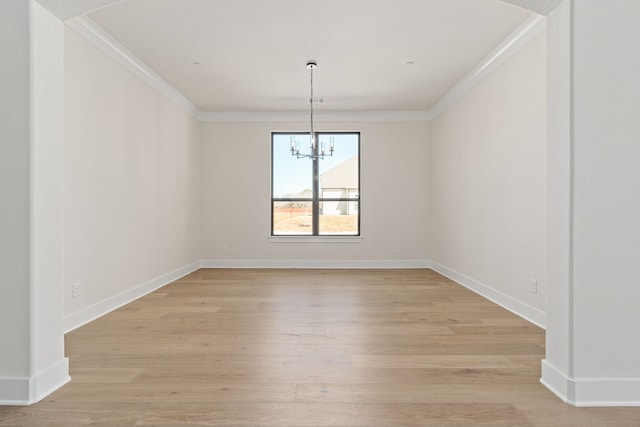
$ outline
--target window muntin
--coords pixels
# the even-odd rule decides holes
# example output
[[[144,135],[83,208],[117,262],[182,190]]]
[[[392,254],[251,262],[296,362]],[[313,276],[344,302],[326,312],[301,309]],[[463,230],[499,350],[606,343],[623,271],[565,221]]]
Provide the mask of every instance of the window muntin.
[[[321,147],[323,141],[327,147],[333,139],[335,150],[333,156],[322,159],[298,159],[290,154],[291,136],[300,141],[301,152],[309,152],[310,138],[308,133],[279,133],[272,133],[272,215],[271,236],[360,236],[360,214],[359,210],[360,179],[359,181],[360,136],[359,132],[316,132],[316,139]]]

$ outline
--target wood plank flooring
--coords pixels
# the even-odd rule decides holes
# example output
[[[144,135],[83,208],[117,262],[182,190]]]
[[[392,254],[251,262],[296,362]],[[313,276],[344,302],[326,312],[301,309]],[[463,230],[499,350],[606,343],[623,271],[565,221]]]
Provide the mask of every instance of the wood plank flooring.
[[[241,270],[202,269],[66,335],[66,347],[73,381],[38,404],[27,407],[0,407],[0,426],[181,426],[185,425],[272,426],[640,426],[640,408],[575,408],[565,404],[540,384],[540,362],[544,355],[544,331],[430,270]]]

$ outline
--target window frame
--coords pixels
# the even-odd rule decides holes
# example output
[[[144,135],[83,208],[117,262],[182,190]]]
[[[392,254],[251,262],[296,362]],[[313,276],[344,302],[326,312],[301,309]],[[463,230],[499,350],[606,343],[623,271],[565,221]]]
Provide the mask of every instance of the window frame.
[[[357,136],[358,178],[358,185],[357,198],[349,197],[321,197],[320,184],[320,166],[321,158],[309,159],[298,159],[298,161],[312,161],[312,198],[278,198],[274,197],[274,152],[275,137],[278,135],[307,135],[310,133],[297,131],[289,132],[278,132],[271,132],[271,161],[270,170],[271,187],[270,208],[271,214],[270,237],[275,238],[300,238],[305,239],[330,238],[359,238],[361,235],[361,158],[361,133],[358,131],[339,131],[335,132],[325,131],[316,131],[314,133],[318,142],[321,135],[352,135]],[[312,221],[311,234],[274,234],[274,207],[277,202],[289,202],[312,203]],[[320,207],[323,202],[334,202],[357,203],[357,229],[355,234],[320,234]]]

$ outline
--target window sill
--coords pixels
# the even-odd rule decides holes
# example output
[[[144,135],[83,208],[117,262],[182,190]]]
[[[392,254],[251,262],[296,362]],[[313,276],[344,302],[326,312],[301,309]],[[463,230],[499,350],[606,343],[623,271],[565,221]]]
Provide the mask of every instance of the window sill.
[[[268,238],[270,242],[275,243],[359,243],[363,240],[362,236],[270,236]]]

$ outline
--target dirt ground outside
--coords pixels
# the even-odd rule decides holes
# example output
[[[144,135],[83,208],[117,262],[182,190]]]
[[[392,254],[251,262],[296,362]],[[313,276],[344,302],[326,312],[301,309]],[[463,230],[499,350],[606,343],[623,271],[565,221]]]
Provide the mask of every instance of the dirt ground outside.
[[[294,214],[288,212],[274,212],[274,234],[290,234],[294,235],[303,234],[312,234],[312,216],[308,214],[297,212]],[[358,230],[358,215],[320,215],[320,234],[355,235]]]

